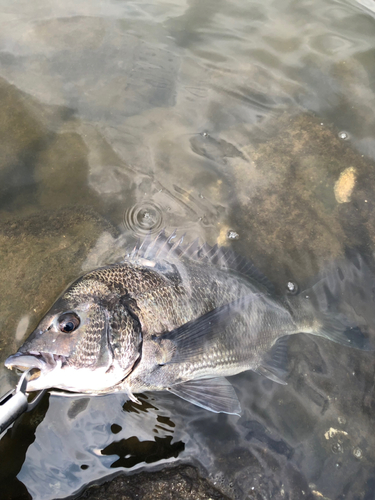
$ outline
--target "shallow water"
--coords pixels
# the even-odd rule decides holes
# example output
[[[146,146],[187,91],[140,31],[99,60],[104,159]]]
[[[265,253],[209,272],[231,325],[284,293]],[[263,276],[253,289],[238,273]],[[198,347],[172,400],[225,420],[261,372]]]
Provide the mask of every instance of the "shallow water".
[[[375,112],[375,24],[372,0],[352,1],[160,1],[29,2],[4,0],[0,2],[0,267],[3,279],[0,285],[0,362],[18,346],[65,287],[83,271],[114,260],[123,252],[124,242],[163,227],[236,249],[255,263],[282,291],[291,280],[301,288],[329,262],[349,248],[357,248],[372,263],[375,240]],[[301,335],[290,339],[288,386],[280,386],[251,372],[232,378],[243,408],[241,417],[212,414],[165,393],[143,395],[141,408],[119,396],[88,398],[46,397],[34,411],[23,416],[0,440],[1,486],[7,498],[63,498],[121,469],[131,472],[177,462],[192,462],[231,498],[287,498],[372,499],[375,488],[374,395],[374,355],[353,350],[319,339]],[[1,393],[15,384],[15,375],[0,367]]]

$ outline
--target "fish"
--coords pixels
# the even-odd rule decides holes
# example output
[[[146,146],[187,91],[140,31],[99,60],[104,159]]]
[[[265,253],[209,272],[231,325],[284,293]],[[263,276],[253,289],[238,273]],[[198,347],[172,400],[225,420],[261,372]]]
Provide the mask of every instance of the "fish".
[[[28,380],[27,392],[58,388],[62,395],[72,393],[97,395],[121,392],[130,400],[138,402],[136,394],[152,391],[168,391],[200,407],[217,413],[240,414],[241,406],[234,387],[226,378],[250,369],[280,384],[286,384],[287,342],[290,335],[302,333],[320,336],[346,346],[367,350],[373,350],[374,326],[373,300],[374,278],[364,259],[358,255],[335,262],[301,292],[292,284],[288,293],[277,294],[271,282],[251,262],[230,249],[195,241],[188,245],[173,233],[168,237],[163,230],[157,237],[148,237],[136,246],[119,262],[87,272],[66,289],[20,348],[4,362],[7,368],[23,371],[35,368],[38,374]]]

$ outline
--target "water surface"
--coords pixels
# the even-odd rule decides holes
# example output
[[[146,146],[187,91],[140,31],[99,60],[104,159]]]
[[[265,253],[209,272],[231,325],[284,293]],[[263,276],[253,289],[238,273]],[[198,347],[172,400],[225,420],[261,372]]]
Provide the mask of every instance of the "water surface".
[[[66,286],[82,272],[120,257],[124,241],[164,228],[232,247],[253,261],[273,282],[280,293],[290,280],[302,287],[329,262],[354,247],[372,264],[375,236],[374,198],[375,184],[375,63],[373,1],[236,1],[212,0],[51,2],[0,1],[0,243],[0,294],[1,362],[15,350]],[[280,386],[251,372],[232,378],[243,408],[241,417],[212,414],[164,393],[143,395],[142,406],[126,403],[124,396],[67,399],[48,395],[35,411],[23,416],[0,440],[1,480],[7,498],[63,498],[79,491],[87,484],[123,470],[133,472],[178,462],[192,462],[231,498],[293,499],[308,498],[371,499],[375,488],[374,397],[374,362],[372,354],[353,350],[302,334],[290,340],[288,386]],[[0,378],[2,393],[14,385],[16,377],[1,367]]]

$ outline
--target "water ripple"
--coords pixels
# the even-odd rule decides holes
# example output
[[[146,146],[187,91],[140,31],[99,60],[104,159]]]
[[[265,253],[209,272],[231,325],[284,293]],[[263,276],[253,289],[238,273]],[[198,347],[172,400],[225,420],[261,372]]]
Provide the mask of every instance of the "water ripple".
[[[127,229],[132,231],[139,236],[143,236],[143,235],[157,232],[161,228],[163,221],[163,213],[160,206],[151,201],[142,201],[127,209],[124,214],[124,223]]]

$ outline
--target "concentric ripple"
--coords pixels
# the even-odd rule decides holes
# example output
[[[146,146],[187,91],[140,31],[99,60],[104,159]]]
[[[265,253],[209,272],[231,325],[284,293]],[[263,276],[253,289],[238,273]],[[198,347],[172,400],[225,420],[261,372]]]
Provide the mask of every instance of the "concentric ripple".
[[[126,227],[138,235],[144,235],[157,232],[161,228],[163,221],[163,213],[161,207],[151,201],[145,202],[137,203],[132,207],[128,208],[125,212],[124,217],[124,223]]]

